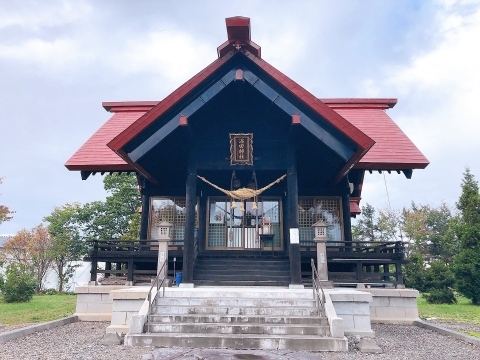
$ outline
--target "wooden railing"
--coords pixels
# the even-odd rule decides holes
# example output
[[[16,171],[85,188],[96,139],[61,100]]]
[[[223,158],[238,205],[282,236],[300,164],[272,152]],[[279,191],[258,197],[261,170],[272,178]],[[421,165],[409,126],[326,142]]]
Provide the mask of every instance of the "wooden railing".
[[[405,253],[404,243],[400,241],[391,242],[377,241],[339,241],[337,242],[327,241],[327,257],[344,258],[357,258],[380,259],[385,259],[400,260],[404,258],[404,251]]]

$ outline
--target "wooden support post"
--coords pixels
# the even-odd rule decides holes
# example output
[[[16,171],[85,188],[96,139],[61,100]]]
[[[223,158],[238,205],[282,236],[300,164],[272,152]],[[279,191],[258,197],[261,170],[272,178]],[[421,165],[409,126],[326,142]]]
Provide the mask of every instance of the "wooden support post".
[[[343,222],[344,230],[343,228],[344,238],[344,242],[351,242],[352,240],[351,220],[350,205],[350,189],[347,175],[342,179],[342,187],[345,192],[342,196],[342,206]]]
[[[96,283],[97,277],[97,261],[96,259],[92,259],[91,264],[91,272],[90,270],[91,276],[90,281]]]
[[[112,269],[111,264],[111,262],[106,262],[105,267],[106,272],[105,273],[105,278],[106,278],[110,277],[110,273],[106,271],[110,271]]]
[[[364,281],[363,270],[363,264],[361,260],[357,261],[357,266],[356,270],[357,276],[357,280],[360,284],[361,283]]]
[[[128,270],[127,277],[127,284],[133,286],[134,267],[134,265],[133,260],[132,258],[128,260],[127,266]]]
[[[140,240],[144,240],[148,239],[148,225],[150,209],[150,196],[143,193],[142,198],[142,211],[141,215],[140,232]]]
[[[183,278],[182,283],[189,284],[193,284],[194,249],[195,223],[196,190],[197,178],[196,167],[189,167],[186,184],[186,206],[185,229],[184,239],[183,262]]]
[[[207,211],[207,195],[206,197],[204,193],[200,198],[200,202],[198,214],[199,220],[198,242],[199,252],[203,252],[205,250],[206,246],[206,234],[207,230],[206,227],[207,221],[206,217]]]
[[[301,272],[301,263],[300,244],[291,240],[299,240],[290,238],[290,231],[295,228],[298,235],[299,220],[298,215],[298,185],[295,148],[290,147],[288,153],[287,159],[288,163],[287,172],[287,183],[286,206],[286,221],[287,235],[289,242],[289,257],[290,261],[291,283],[293,285],[302,285]]]
[[[383,264],[383,271],[384,275],[383,279],[385,281],[390,281],[389,275],[385,275],[387,273],[389,273],[389,264]]]

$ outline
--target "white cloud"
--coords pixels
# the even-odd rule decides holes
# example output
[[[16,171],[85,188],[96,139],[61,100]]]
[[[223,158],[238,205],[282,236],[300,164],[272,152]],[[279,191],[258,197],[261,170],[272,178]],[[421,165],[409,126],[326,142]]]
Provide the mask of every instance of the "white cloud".
[[[19,26],[22,28],[33,31],[37,31],[45,27],[54,27],[81,21],[86,21],[93,10],[91,6],[84,1],[58,1],[54,2],[42,1],[22,1],[21,5],[15,3],[9,11],[8,6],[2,6],[2,12],[0,12],[0,29],[12,26]]]
[[[20,44],[12,45],[0,45],[0,58],[27,63],[33,63],[52,70],[67,66],[71,67],[89,55],[81,50],[79,44],[72,39],[63,38],[65,39],[56,39],[52,41],[48,41],[40,39],[34,39],[28,40]]]
[[[451,149],[457,152],[478,149],[478,135],[480,131],[480,124],[477,104],[480,97],[480,72],[478,68],[480,61],[480,52],[477,45],[480,38],[480,6],[470,13],[462,12],[457,2],[448,1],[445,7],[439,8],[435,30],[441,34],[442,39],[435,48],[428,52],[414,55],[410,63],[396,68],[384,69],[386,77],[384,81],[374,86],[370,78],[362,84],[362,90],[371,97],[390,89],[399,96],[401,105],[405,110],[397,109],[396,121],[423,152],[430,153]],[[414,111],[408,110],[408,106],[415,107]]]
[[[148,34],[130,38],[126,40],[124,45],[119,52],[110,53],[109,60],[119,73],[126,75],[141,73],[150,73],[159,75],[163,77],[173,84],[178,85],[187,80],[194,74],[199,71],[212,62],[215,58],[215,47],[210,44],[202,43],[197,40],[189,34],[180,31],[164,30],[151,32]]]

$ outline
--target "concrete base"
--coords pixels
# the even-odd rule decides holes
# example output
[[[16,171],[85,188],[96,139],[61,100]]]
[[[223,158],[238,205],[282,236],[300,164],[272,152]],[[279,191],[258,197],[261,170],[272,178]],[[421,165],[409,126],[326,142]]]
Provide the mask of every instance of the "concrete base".
[[[332,281],[324,280],[322,281],[320,281],[320,283],[323,289],[334,289],[334,285]]]
[[[420,295],[417,290],[409,289],[392,289],[370,288],[361,289],[361,292],[372,294],[372,300],[370,304],[370,313],[371,321],[378,323],[405,324],[411,325],[414,321],[419,320],[418,310],[416,298]]]
[[[304,289],[304,285],[302,284],[289,284],[289,289]]]
[[[327,292],[330,297],[336,312],[337,316],[343,319],[343,327],[346,335],[357,335],[367,337],[375,337],[374,331],[371,329],[370,312],[370,303],[372,300],[372,294],[350,289],[335,289]]]
[[[376,343],[374,339],[370,338],[361,338],[360,341],[358,345],[358,349],[360,352],[367,353],[383,353],[383,351]]]
[[[179,288],[193,288],[195,287],[194,283],[183,283],[183,282],[179,284]]]
[[[128,287],[116,285],[108,286],[100,285],[94,286],[88,285],[90,286],[77,286],[75,290],[77,297],[76,311],[75,315],[78,316],[79,321],[110,321],[112,317],[112,311],[113,299],[110,298],[110,292],[113,290],[129,288]]]

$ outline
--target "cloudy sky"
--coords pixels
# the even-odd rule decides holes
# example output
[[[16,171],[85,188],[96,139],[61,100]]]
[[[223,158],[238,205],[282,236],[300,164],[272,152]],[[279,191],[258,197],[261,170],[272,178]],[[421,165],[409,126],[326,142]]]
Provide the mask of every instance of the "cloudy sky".
[[[388,112],[431,162],[427,169],[414,171],[411,181],[398,174],[385,175],[392,209],[407,206],[412,202],[435,204],[445,201],[453,206],[459,195],[463,169],[468,165],[476,177],[480,180],[480,118],[478,111],[480,96],[480,1],[441,0],[435,1],[408,0],[276,1],[219,1],[112,1],[22,1],[20,6],[18,2],[0,1],[0,177],[4,178],[0,190],[0,202],[16,211],[14,219],[0,225],[0,233],[14,233],[20,229],[34,227],[57,206],[70,202],[84,202],[105,198],[100,175],[81,181],[79,173],[67,171],[63,164],[110,116],[101,106],[101,101],[146,100],[161,100],[188,79],[216,59],[216,47],[227,39],[224,18],[239,15],[251,17],[252,40],[262,47],[262,57],[318,97],[398,97],[398,104]],[[377,173],[366,176],[362,202],[381,208],[389,206],[383,176]]]

